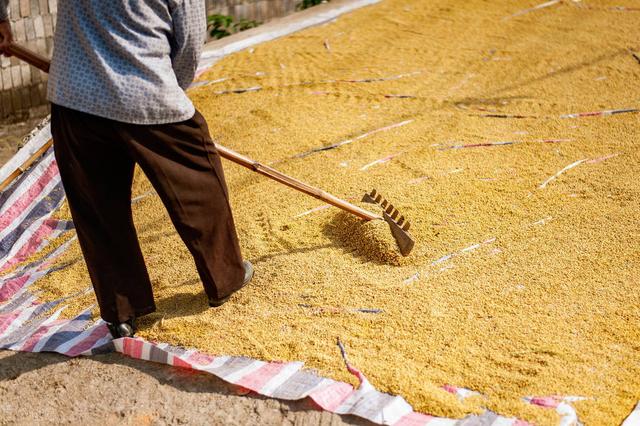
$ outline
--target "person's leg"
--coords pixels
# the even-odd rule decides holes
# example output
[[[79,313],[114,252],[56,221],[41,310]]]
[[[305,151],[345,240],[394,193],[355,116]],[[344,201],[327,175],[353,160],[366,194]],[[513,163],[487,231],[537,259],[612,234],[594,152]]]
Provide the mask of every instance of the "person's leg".
[[[80,244],[97,298],[102,318],[109,323],[125,322],[155,310],[151,285],[137,238],[131,211],[131,187],[135,163],[114,131],[120,123],[61,107],[53,104],[51,126],[54,142],[55,155]]]
[[[161,198],[179,234],[194,258],[196,267],[209,299],[222,299],[242,287],[245,273],[231,210],[220,158],[210,138],[207,125],[203,117],[197,111],[192,119],[178,123],[146,126],[130,125],[123,127],[122,134],[133,156],[151,182]]]

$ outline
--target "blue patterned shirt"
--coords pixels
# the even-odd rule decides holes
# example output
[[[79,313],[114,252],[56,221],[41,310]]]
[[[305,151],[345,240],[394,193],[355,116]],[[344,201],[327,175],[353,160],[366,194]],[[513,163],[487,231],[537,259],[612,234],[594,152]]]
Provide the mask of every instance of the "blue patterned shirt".
[[[206,26],[205,5],[203,0],[59,0],[53,55],[48,85],[48,99],[53,103],[84,112],[118,121],[139,124],[157,124],[177,122],[191,118],[196,110],[184,91],[193,80],[204,41]],[[0,19],[6,11],[5,7],[0,9]],[[0,0],[0,4],[6,6],[7,0]]]

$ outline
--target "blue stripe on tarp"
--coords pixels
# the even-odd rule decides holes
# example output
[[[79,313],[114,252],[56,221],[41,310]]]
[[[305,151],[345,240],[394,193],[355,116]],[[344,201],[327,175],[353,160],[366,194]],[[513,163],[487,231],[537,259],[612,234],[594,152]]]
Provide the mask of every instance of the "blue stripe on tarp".
[[[13,279],[28,273],[35,273],[40,269],[41,265],[62,254],[60,250],[64,247],[63,253],[65,251],[72,239],[70,239],[63,243],[54,250],[47,254],[42,258],[34,261],[25,265],[20,266],[17,270],[12,273],[0,278],[0,286],[4,281]],[[76,259],[57,265],[50,268],[47,273],[55,272],[66,268],[76,263],[79,259]],[[74,229],[73,221],[61,220],[59,222],[64,222],[61,227],[59,223],[56,227],[64,232]]]
[[[168,363],[168,354],[166,351],[162,350],[161,349],[154,346],[151,346],[149,356],[150,361],[166,364]]]
[[[19,306],[25,302],[32,297],[31,293],[25,291],[18,297],[9,299],[8,303],[0,308],[0,314],[4,314],[12,312]]]
[[[13,345],[18,342],[23,340],[27,337],[31,336],[49,317],[45,316],[38,318],[42,313],[50,310],[58,305],[62,300],[62,299],[46,303],[41,305],[32,313],[30,317],[24,320],[23,324],[11,333],[3,338],[0,339],[0,348],[5,348]]]
[[[293,400],[297,398],[301,395],[308,395],[308,392],[313,389],[325,379],[309,372],[305,371],[298,371],[272,391],[270,396],[274,398],[288,400]]]
[[[111,353],[115,351],[115,347],[112,341],[110,341],[102,345],[91,349],[90,353],[91,355],[95,355]]]
[[[41,352],[52,352],[60,346],[68,342],[84,332],[89,324],[91,323],[91,312],[89,310],[82,313],[75,318],[71,320],[49,337],[44,345],[40,349]]]
[[[9,198],[19,189],[24,192],[26,189],[21,187],[30,176],[33,175],[37,165],[41,163],[44,160],[50,155],[53,155],[53,148],[49,148],[43,156],[29,168],[29,170],[23,173],[16,179],[6,188],[0,192],[0,211],[4,206],[4,205]]]
[[[16,242],[22,235],[28,227],[38,220],[49,215],[61,205],[65,196],[64,190],[61,181],[47,194],[41,195],[43,197],[22,222],[2,240],[0,242],[0,258],[5,256],[9,253]]]

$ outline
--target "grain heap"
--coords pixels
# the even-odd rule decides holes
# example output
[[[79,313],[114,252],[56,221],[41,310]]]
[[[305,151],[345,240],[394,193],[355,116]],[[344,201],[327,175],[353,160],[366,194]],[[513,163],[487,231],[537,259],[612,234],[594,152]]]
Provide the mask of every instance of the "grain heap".
[[[334,340],[340,336],[352,360],[379,389],[404,396],[419,411],[446,416],[462,416],[485,406],[501,414],[517,416],[541,424],[557,424],[555,412],[523,403],[524,395],[580,395],[588,398],[573,404],[585,424],[619,424],[640,397],[640,337],[639,248],[640,150],[637,144],[638,115],[631,113],[609,116],[561,118],[563,114],[639,106],[633,91],[640,80],[640,65],[626,48],[639,40],[638,13],[614,7],[632,0],[561,3],[514,17],[514,2],[389,0],[336,21],[225,58],[201,79],[224,80],[192,90],[191,97],[208,120],[213,136],[221,143],[344,198],[356,199],[375,186],[411,219],[417,245],[411,257],[403,260],[391,253],[388,240],[370,237],[373,230],[356,222],[334,209],[319,208],[321,203],[225,162],[243,252],[256,266],[255,282],[220,309],[208,309],[192,260],[173,229],[157,197],[150,194],[134,205],[135,218],[155,289],[158,311],[142,320],[142,337],[196,348],[216,354],[244,355],[270,360],[301,360],[322,374],[349,381]],[[60,262],[77,261],[37,283],[49,298],[85,288],[90,282],[76,244]],[[470,388],[487,397],[460,400],[440,388],[446,384]],[[91,294],[74,300],[65,314],[71,315],[93,302]],[[134,190],[136,196],[149,192],[150,184],[138,172]],[[338,148],[303,156],[297,154],[352,139]],[[239,94],[215,94],[257,86],[261,89]]]

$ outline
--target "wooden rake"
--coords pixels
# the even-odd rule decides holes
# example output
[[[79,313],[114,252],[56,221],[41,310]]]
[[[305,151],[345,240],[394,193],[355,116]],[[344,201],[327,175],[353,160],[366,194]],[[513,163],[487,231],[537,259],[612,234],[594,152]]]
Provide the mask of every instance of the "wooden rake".
[[[273,168],[251,159],[228,148],[216,143],[215,146],[220,156],[224,158],[294,189],[330,204],[367,221],[376,220],[383,220],[387,222],[403,256],[407,256],[411,251],[415,243],[409,232],[409,222],[398,211],[395,207],[374,190],[364,196],[363,201],[372,203],[382,208],[382,214],[378,215],[334,196],[318,188],[314,187],[294,178],[284,174]],[[6,51],[12,55],[24,61],[45,72],[49,71],[50,60],[22,46],[12,43]],[[10,175],[4,182],[0,183],[0,191],[4,188],[53,144],[51,139],[32,156],[15,172]]]

